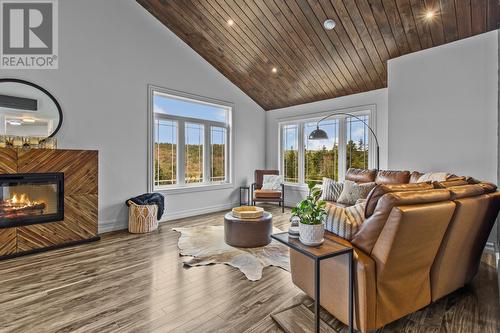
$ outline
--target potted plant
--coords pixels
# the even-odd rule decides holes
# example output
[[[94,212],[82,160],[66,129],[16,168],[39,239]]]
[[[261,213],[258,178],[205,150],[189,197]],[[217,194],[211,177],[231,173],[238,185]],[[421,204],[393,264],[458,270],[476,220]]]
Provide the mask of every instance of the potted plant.
[[[299,238],[302,243],[309,246],[315,246],[319,245],[323,242],[324,230],[324,223],[327,214],[324,208],[327,202],[320,200],[321,190],[315,187],[315,182],[308,182],[309,193],[306,198],[297,204],[297,206],[292,209],[292,216],[296,216],[300,219],[299,224]]]

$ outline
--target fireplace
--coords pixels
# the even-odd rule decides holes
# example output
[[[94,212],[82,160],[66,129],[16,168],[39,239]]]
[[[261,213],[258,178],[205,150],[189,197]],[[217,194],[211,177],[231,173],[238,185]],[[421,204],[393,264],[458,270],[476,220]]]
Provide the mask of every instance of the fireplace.
[[[30,173],[28,174],[0,174],[0,228],[15,227],[26,225],[56,221],[60,221],[64,219],[64,173]]]

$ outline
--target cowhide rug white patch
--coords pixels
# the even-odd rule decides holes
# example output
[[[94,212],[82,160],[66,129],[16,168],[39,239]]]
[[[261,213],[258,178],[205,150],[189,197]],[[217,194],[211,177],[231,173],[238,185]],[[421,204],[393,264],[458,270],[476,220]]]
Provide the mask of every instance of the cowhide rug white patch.
[[[213,264],[227,264],[239,269],[246,277],[248,280],[255,281],[260,280],[262,276],[263,268],[269,266],[276,266],[289,271],[289,252],[288,247],[274,240],[266,246],[257,248],[238,248],[227,245],[224,240],[224,226],[197,226],[195,227],[174,228],[173,230],[181,233],[178,244],[183,263],[189,266],[197,266]],[[273,234],[282,231],[273,227]]]

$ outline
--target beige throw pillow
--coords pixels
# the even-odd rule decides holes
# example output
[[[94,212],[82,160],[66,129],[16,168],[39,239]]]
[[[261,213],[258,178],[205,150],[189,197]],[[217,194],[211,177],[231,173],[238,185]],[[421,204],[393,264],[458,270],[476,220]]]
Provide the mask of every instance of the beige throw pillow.
[[[366,199],[369,193],[376,185],[375,182],[358,184],[352,181],[347,180],[344,182],[344,186],[342,192],[339,197],[337,201],[339,203],[351,206],[356,204],[357,199]]]
[[[350,207],[340,207],[328,202],[325,208],[327,212],[327,216],[325,225],[325,229],[347,240],[351,240],[358,231],[365,219],[364,212],[366,204],[367,203],[363,202]]]
[[[447,177],[448,177],[448,173],[444,172],[429,172],[431,173],[426,173],[422,175],[418,178],[417,183],[419,183],[431,181],[446,181]]]

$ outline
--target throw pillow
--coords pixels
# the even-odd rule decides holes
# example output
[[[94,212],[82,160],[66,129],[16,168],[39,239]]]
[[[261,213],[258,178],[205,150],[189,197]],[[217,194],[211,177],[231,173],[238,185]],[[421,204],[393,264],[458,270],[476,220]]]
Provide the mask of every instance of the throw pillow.
[[[322,186],[321,190],[322,190],[321,200],[330,201],[337,201],[337,200],[341,193],[343,188],[343,183],[337,182],[332,179],[324,177],[323,179]]]
[[[264,175],[263,178],[262,190],[280,190],[283,179],[281,175]]]
[[[349,205],[351,206],[355,204],[358,199],[366,199],[369,193],[377,184],[373,182],[369,183],[358,184],[352,181],[346,180],[344,183],[343,189],[337,201],[342,204]]]
[[[328,202],[325,208],[327,212],[327,216],[325,225],[325,229],[341,237],[350,241],[358,231],[361,225],[365,221],[364,212],[366,203],[362,203],[349,207],[340,207]]]
[[[444,181],[447,179],[448,175],[448,173],[444,172],[429,172],[431,173],[426,173],[419,177],[417,181],[417,183],[432,181]]]

